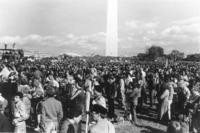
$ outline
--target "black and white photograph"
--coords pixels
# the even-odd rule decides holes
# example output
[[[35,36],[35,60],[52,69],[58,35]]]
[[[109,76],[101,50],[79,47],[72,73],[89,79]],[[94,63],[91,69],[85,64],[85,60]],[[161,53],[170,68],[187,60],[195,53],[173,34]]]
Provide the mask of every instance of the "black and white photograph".
[[[200,0],[0,0],[0,133],[200,133]]]

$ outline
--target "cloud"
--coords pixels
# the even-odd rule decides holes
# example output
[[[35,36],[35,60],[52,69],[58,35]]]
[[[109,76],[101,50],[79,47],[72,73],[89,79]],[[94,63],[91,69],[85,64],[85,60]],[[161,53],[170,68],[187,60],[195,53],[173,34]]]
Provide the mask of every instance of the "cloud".
[[[129,56],[136,55],[141,52],[145,52],[147,46],[148,48],[156,43],[154,39],[153,38],[157,36],[158,38],[158,34],[157,30],[160,24],[158,20],[153,19],[152,21],[146,21],[134,20],[130,20],[125,22],[125,27],[123,27],[123,33],[125,33],[126,34],[122,36],[122,35],[120,36],[121,42],[119,42],[119,46],[121,53],[120,53],[121,55],[126,54],[126,55],[128,54]]]
[[[22,48],[27,50],[28,51],[38,51],[42,52],[49,53],[49,55],[58,55],[61,53],[66,53],[64,52],[71,53],[75,53],[83,55],[99,54],[103,55],[104,54],[105,40],[106,34],[103,32],[93,34],[89,35],[77,36],[73,34],[69,34],[57,36],[43,36],[36,34],[32,34],[27,36],[21,37],[23,36],[6,36],[0,37],[0,42],[7,43],[9,48],[15,41],[17,49],[18,48]]]
[[[125,22],[125,25],[130,28],[134,29],[138,27],[138,22],[134,20],[130,21]]]
[[[192,17],[190,18],[182,20],[174,21],[173,20],[172,24],[181,25],[190,25],[194,23],[200,23],[200,17]]]
[[[200,17],[195,17],[191,18],[183,20],[175,21],[171,23],[171,26],[164,30],[162,34],[171,35],[184,35],[188,36],[192,35],[195,36],[199,36],[200,32]]]
[[[175,48],[179,49],[189,54],[189,53],[193,53],[200,52],[199,50],[200,46],[200,17],[193,17],[187,19],[176,21],[171,22],[170,26],[165,29],[161,32],[162,39],[168,42],[168,44],[169,44]]]
[[[172,51],[170,50],[176,49],[185,52],[186,54],[197,53],[195,52],[200,52],[200,17],[192,17],[186,19],[168,22],[161,26],[161,22],[157,21],[148,22],[144,22],[136,20],[130,21],[125,23],[127,29],[125,30],[130,34],[122,39],[124,44],[128,44],[132,47],[126,50],[134,50],[138,51],[139,49],[142,51],[141,49],[144,49],[153,45],[157,45],[162,47],[165,49],[165,53],[168,53]]]
[[[163,36],[170,35],[176,35],[181,33],[181,27],[176,25],[172,25],[174,26],[169,27],[164,30],[163,30],[162,34]]]
[[[190,18],[181,20],[173,21],[161,26],[161,22],[157,20],[150,21],[146,22],[145,21],[135,20],[127,21],[124,26],[123,31],[119,31],[119,56],[128,55],[130,56],[135,55],[140,52],[145,52],[146,48],[147,48],[153,45],[157,45],[162,47],[165,49],[165,53],[169,53],[172,49],[176,49],[184,52],[187,54],[199,52],[200,46],[200,17],[194,17]],[[77,35],[72,33],[59,35],[48,35],[44,36],[37,34],[32,34],[25,36],[4,36],[0,37],[0,41],[2,44],[5,43],[11,44],[16,42],[16,47],[34,51],[40,51],[45,53],[49,53],[51,55],[57,55],[61,53],[76,53],[82,55],[88,55],[97,54],[104,55],[105,51],[106,37],[106,32],[98,32],[93,34],[83,35]]]
[[[156,28],[159,24],[159,22],[157,21],[147,22],[136,20],[131,20],[126,22],[125,21],[125,25],[130,28],[135,29],[142,29],[140,28],[145,29],[149,29]]]
[[[147,22],[136,20],[133,20],[125,22],[125,26],[127,27],[123,27],[128,31],[125,32],[129,32],[129,40],[131,40],[130,37],[133,37],[134,39],[137,38],[141,38],[141,40],[144,36],[148,35],[149,36],[155,36],[157,35],[157,31],[156,31],[159,26],[159,22],[157,21],[153,21]]]

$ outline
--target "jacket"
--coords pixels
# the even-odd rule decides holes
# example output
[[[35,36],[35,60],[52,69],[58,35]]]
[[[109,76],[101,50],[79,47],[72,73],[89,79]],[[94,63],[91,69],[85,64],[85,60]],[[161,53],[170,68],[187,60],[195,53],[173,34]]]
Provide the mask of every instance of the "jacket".
[[[47,121],[51,121],[60,122],[60,121],[63,117],[63,111],[61,102],[57,100],[53,97],[49,97],[51,98],[48,98],[44,101],[43,101],[41,105],[42,111],[41,119],[41,123],[45,123]]]

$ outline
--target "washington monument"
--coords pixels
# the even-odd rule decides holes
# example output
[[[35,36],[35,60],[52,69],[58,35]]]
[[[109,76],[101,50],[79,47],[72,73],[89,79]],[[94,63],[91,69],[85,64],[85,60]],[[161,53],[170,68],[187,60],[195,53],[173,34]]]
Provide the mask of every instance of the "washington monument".
[[[108,0],[107,7],[107,31],[106,48],[106,56],[114,56],[114,57],[118,56],[118,7],[117,0]]]

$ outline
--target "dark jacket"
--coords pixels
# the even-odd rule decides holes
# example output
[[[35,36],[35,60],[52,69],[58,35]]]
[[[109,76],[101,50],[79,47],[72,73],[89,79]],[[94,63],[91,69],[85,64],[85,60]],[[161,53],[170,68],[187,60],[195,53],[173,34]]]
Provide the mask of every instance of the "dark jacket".
[[[0,132],[12,132],[12,128],[11,124],[6,116],[0,113]]]
[[[110,83],[107,83],[106,89],[106,93],[108,97],[109,98],[114,99],[116,94],[116,83],[114,82]]]

